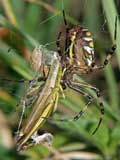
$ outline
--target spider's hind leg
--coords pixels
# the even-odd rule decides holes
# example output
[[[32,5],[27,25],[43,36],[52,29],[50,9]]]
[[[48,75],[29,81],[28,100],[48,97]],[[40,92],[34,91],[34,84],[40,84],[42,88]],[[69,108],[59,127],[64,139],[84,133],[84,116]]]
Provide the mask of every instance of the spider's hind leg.
[[[96,128],[93,132],[92,134],[95,134],[98,129],[99,128],[103,118],[104,112],[104,106],[102,101],[101,96],[99,89],[97,89],[97,88],[90,85],[91,84],[77,82],[71,81],[70,84],[71,82],[71,86],[81,87],[88,88],[94,91],[95,91],[95,92],[97,96],[100,108],[101,115],[100,116],[98,124]],[[80,111],[78,115],[75,116],[73,120],[78,120],[83,114],[88,107],[89,105],[88,104],[83,108],[84,109]]]
[[[71,85],[70,81],[68,84],[67,84],[69,88],[79,93],[83,96],[87,98],[88,100],[88,101],[85,105],[83,109],[76,115],[73,117],[73,121],[75,121],[79,119],[84,113],[90,105],[92,102],[94,98],[90,95],[84,91],[83,91],[79,88],[77,87],[79,86]]]
[[[103,63],[103,65],[97,65],[93,64],[93,66],[92,66],[94,71],[95,70],[106,68],[105,67],[108,63],[109,61],[112,57],[116,50],[117,46],[116,42],[117,38],[117,15],[115,19],[115,23],[114,36],[114,41],[112,46],[109,52],[109,53],[105,59]]]

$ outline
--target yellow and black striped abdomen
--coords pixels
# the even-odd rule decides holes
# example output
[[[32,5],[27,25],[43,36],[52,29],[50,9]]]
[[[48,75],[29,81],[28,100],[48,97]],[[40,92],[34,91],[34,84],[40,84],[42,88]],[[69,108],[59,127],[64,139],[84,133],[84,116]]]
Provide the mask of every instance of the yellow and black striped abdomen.
[[[75,27],[71,29],[69,29],[67,37],[70,44],[68,47],[68,49],[69,63],[72,65],[84,65],[91,66],[94,60],[94,47],[93,38],[91,37],[91,33],[86,29],[82,27],[78,26]]]

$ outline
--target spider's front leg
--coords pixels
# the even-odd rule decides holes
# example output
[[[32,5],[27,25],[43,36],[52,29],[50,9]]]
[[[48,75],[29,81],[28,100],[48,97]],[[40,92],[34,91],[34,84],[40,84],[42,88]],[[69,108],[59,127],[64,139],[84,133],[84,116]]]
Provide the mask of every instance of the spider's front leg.
[[[81,92],[80,90],[78,91],[78,89],[76,88],[81,87],[88,88],[95,91],[95,92],[97,96],[100,108],[101,114],[99,121],[99,122],[96,128],[93,132],[92,134],[95,134],[99,127],[102,121],[104,113],[104,107],[101,97],[99,89],[96,89],[98,88],[92,86],[92,85],[85,83],[79,82],[69,81],[67,84],[69,88],[70,88],[78,92],[80,92]],[[82,94],[90,99],[90,100],[83,109],[84,110],[82,110],[72,119],[74,120],[78,120],[83,114],[91,103],[93,99],[91,96],[87,96],[89,95],[85,92],[82,93]]]
[[[112,56],[115,52],[117,47],[116,43],[117,37],[117,15],[115,19],[115,24],[114,37],[114,42],[109,52],[109,53],[105,59],[102,65],[98,65],[94,64],[92,66],[92,70],[97,70],[105,68],[105,67],[108,63],[109,61],[112,57]]]

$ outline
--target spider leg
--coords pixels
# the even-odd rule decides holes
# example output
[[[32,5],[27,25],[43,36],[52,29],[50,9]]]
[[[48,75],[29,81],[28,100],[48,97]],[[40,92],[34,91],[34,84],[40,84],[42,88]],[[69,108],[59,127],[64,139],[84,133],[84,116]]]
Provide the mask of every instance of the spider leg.
[[[70,84],[72,83],[70,82],[66,84],[68,85],[68,87],[73,90],[79,93],[88,99],[88,102],[86,103],[84,108],[76,115],[75,115],[73,119],[74,121],[79,119],[84,113],[90,105],[92,103],[93,99],[93,97],[87,93],[81,90],[80,91],[80,87],[79,89],[78,86]],[[82,85],[81,86],[82,88]]]
[[[99,128],[103,118],[104,112],[104,106],[102,101],[101,96],[99,89],[91,85],[86,83],[82,83],[81,81],[81,83],[72,81],[70,82],[72,86],[73,85],[80,87],[84,87],[89,88],[94,91],[95,91],[95,92],[97,96],[100,108],[101,114],[100,118],[99,119],[98,125],[97,126],[93,132],[92,134],[95,134],[98,129]],[[75,118],[82,116],[80,115],[84,113],[81,112],[83,111],[79,112],[80,116],[76,115],[78,116],[73,119],[78,120]]]
[[[88,99],[88,101],[85,106],[84,109],[79,112],[79,114],[78,114],[72,118],[66,119],[65,118],[61,119],[56,119],[49,117],[51,118],[42,117],[49,120],[50,120],[66,122],[78,120],[84,113],[87,108],[89,107],[93,100],[93,97],[87,93],[81,90],[81,89],[74,85],[72,85],[68,82],[66,85],[71,89],[77,92]]]
[[[36,81],[45,81],[45,78],[43,77],[38,77],[36,78],[36,77],[30,80],[26,80],[22,79],[18,80],[13,80],[5,78],[0,78],[0,80],[5,81],[16,83],[27,83],[31,84],[35,82]]]
[[[26,82],[30,83],[28,82],[32,80],[23,80],[25,79],[17,80],[13,80],[5,78],[0,78],[0,80],[7,81],[8,82],[21,83],[28,83]]]
[[[62,56],[62,54],[60,46],[60,41],[61,33],[63,32],[59,32],[56,43],[57,47],[58,54],[61,56]]]
[[[65,45],[65,51],[67,51],[69,44],[67,36],[69,31],[69,30],[67,22],[65,12],[63,8],[63,16],[65,27],[66,32]]]
[[[66,18],[64,8],[63,10],[62,13],[63,11],[63,16],[65,27],[66,36],[65,37],[65,53],[67,50],[69,45],[67,36],[68,34],[69,28],[68,27]],[[63,56],[60,48],[60,40],[62,32],[59,32],[56,43],[58,52],[60,56]]]
[[[93,66],[92,64],[93,70],[97,70],[105,68],[106,64],[107,65],[109,61],[112,57],[115,52],[117,47],[116,43],[117,37],[117,15],[115,19],[115,23],[114,36],[114,42],[109,52],[109,53],[103,63],[103,65],[97,65],[93,64]]]

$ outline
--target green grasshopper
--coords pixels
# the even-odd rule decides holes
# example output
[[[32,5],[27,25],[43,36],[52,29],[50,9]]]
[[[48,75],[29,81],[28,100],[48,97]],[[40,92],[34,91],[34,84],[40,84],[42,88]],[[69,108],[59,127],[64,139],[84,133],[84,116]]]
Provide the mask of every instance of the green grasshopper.
[[[20,130],[17,135],[17,140],[18,150],[19,150],[23,149],[25,144],[28,140],[38,129],[42,127],[46,120],[44,117],[49,117],[49,115],[55,111],[58,102],[59,94],[60,90],[61,92],[61,87],[60,83],[62,75],[62,69],[60,63],[59,58],[56,52],[53,53],[52,60],[51,64],[48,66],[45,65],[45,63],[41,63],[43,62],[42,55],[41,51],[38,53],[40,57],[39,62],[42,61],[38,66],[37,61],[34,61],[35,58],[32,59],[32,68],[37,71],[40,69],[42,72],[43,77],[36,77],[32,80],[30,81],[32,86],[30,87],[29,88],[24,99],[27,100],[25,99],[29,96],[31,96],[37,92],[38,96],[33,104],[33,108],[32,111],[25,122]],[[41,80],[46,81],[41,84],[40,86],[39,81],[40,81],[41,83]],[[21,123],[20,121],[19,128],[20,128]],[[34,57],[36,56],[34,55],[33,55]],[[46,71],[47,73],[47,74],[45,73]]]

